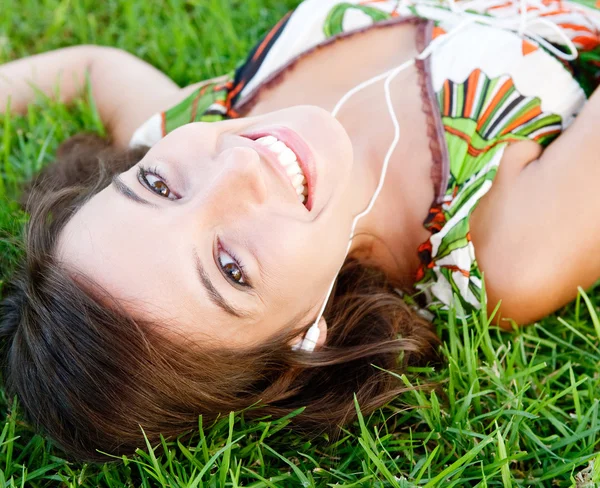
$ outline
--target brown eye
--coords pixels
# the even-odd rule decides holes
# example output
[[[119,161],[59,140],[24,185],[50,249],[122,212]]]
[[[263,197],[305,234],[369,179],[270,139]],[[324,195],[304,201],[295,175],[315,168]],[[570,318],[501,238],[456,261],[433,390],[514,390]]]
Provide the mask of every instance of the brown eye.
[[[169,198],[171,194],[171,192],[165,182],[160,179],[154,175],[150,174],[146,175],[146,180],[150,188],[156,193],[164,197]]]
[[[237,282],[243,281],[242,275],[240,270],[239,269],[235,264],[231,263],[229,263],[222,268]]]
[[[147,171],[140,167],[139,174],[139,179],[142,184],[151,191],[161,196],[169,199],[174,200],[178,198],[170,189],[166,181],[162,177],[157,174]]]
[[[166,197],[170,196],[170,191],[165,183],[152,175],[149,175],[147,178],[150,185],[154,191]]]
[[[241,285],[246,284],[243,273],[241,267],[230,255],[225,252],[221,250],[219,253],[218,260],[220,265],[222,269],[230,278],[234,282]]]

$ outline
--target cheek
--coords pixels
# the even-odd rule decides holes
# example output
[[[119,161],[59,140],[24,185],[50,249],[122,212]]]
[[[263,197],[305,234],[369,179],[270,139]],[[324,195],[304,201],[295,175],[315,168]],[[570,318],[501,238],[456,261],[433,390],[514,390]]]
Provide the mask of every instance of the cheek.
[[[347,241],[347,236],[334,238],[311,232],[306,229],[275,229],[271,226],[270,231],[265,233],[259,242],[263,243],[260,250],[261,262],[265,272],[265,284],[269,289],[270,294],[278,302],[285,302],[286,307],[293,303],[304,308],[315,303],[323,298],[330,284],[344,260]]]

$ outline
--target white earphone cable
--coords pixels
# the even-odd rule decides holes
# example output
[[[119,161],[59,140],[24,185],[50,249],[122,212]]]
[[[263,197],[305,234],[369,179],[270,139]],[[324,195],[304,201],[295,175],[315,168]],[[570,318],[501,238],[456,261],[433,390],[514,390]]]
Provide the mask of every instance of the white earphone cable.
[[[423,60],[432,54],[441,44],[446,42],[457,33],[471,24],[478,23],[500,27],[515,31],[522,37],[529,37],[560,58],[566,60],[576,59],[578,55],[577,49],[571,40],[558,25],[536,15],[529,16],[527,10],[528,2],[537,0],[519,0],[520,12],[517,19],[505,19],[486,16],[466,11],[470,5],[482,0],[464,0],[459,7],[455,0],[446,0],[451,12],[467,16],[468,17],[449,31],[433,39],[420,54],[396,67],[359,84],[342,96],[332,111],[332,116],[336,117],[342,107],[350,97],[367,87],[385,78],[384,89],[387,107],[394,127],[394,138],[385,156],[378,184],[366,208],[353,219],[350,235],[345,253],[347,257],[358,221],[371,211],[383,187],[390,159],[399,141],[400,135],[400,128],[391,99],[390,86],[392,80],[400,73],[415,64],[416,60]],[[340,267],[332,280],[318,314],[315,320],[300,343],[294,346],[294,350],[301,349],[309,352],[313,351],[319,336],[319,322],[323,314],[333,289]],[[566,53],[558,49],[538,34],[525,31],[530,27],[537,24],[541,24],[555,31],[564,42],[570,52]],[[407,0],[402,0],[403,4],[410,2]]]

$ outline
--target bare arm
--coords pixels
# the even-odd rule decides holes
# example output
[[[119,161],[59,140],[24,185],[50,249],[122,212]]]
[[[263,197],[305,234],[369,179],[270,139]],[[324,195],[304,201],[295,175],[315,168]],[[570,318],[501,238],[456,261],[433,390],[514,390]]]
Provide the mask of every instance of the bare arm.
[[[475,234],[472,234],[478,261],[485,274],[490,310],[502,299],[501,314],[521,324],[533,322],[561,307],[576,297],[578,285],[585,289],[600,278],[600,220],[598,213],[600,206],[600,90],[596,90],[573,124],[537,158],[520,171],[490,190],[490,198],[474,211]]]
[[[93,96],[101,118],[116,145],[126,146],[135,130],[154,113],[165,109],[181,100],[200,84],[181,89],[168,77],[156,68],[126,52],[115,48],[89,45],[84,45],[56,50],[0,65],[0,112],[4,111],[10,98],[12,112],[24,113],[28,104],[35,100],[35,87],[46,95],[52,97],[58,91],[61,101],[68,103],[81,94],[85,86],[86,73],[89,77]]]

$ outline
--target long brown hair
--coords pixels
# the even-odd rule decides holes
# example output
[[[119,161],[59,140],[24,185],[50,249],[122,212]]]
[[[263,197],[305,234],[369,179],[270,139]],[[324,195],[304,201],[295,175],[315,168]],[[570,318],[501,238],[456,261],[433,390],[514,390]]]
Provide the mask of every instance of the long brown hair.
[[[66,451],[84,460],[107,460],[98,450],[115,454],[130,453],[143,444],[142,427],[150,442],[196,429],[201,414],[206,426],[220,415],[254,406],[245,413],[246,418],[285,415],[301,407],[307,408],[292,420],[292,427],[309,432],[333,431],[354,417],[353,394],[366,414],[404,391],[396,377],[380,369],[402,372],[406,366],[427,361],[436,356],[437,339],[430,324],[406,305],[382,272],[349,259],[344,265],[325,313],[329,331],[325,347],[311,354],[291,351],[288,344],[294,332],[286,329],[263,344],[242,352],[210,348],[173,339],[167,340],[160,324],[137,321],[122,310],[118,302],[103,294],[93,283],[93,277],[73,277],[62,268],[55,255],[57,237],[69,218],[90,197],[109,184],[112,176],[136,164],[148,148],[120,152],[97,136],[79,134],[60,146],[56,163],[45,170],[25,195],[31,217],[25,234],[26,257],[1,306],[2,368],[7,393],[17,396],[28,420]]]

